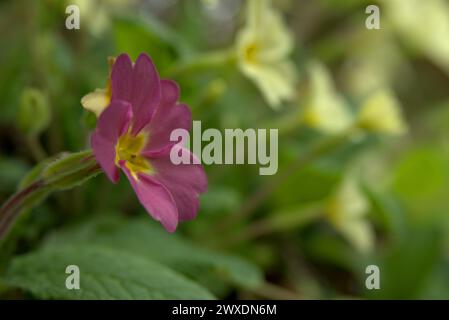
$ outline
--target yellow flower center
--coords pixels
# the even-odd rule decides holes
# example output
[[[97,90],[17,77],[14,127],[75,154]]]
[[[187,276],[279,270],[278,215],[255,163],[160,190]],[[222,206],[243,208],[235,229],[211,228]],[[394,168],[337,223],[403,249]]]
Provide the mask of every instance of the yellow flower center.
[[[304,118],[304,122],[307,124],[311,127],[319,127],[320,121],[321,123],[321,119],[320,116],[315,112],[309,111],[305,113]]]
[[[116,156],[115,163],[119,166],[119,161],[125,161],[126,168],[128,168],[135,179],[138,179],[138,173],[143,173],[150,174],[153,170],[150,164],[146,158],[140,154],[147,143],[148,138],[146,133],[142,132],[135,136],[128,132],[120,137],[116,145]]]
[[[256,43],[252,43],[247,45],[244,52],[245,60],[249,63],[256,63],[257,61],[256,57],[258,49],[258,45]]]

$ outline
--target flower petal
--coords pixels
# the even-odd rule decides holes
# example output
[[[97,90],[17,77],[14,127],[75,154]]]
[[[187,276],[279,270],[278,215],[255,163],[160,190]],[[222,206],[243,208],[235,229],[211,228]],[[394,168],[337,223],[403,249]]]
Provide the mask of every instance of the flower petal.
[[[82,106],[86,109],[95,113],[97,117],[98,117],[109,104],[110,102],[110,98],[106,89],[97,89],[93,92],[89,93],[82,98],[81,101]]]
[[[375,236],[372,227],[368,221],[364,219],[355,219],[348,221],[344,224],[339,227],[339,229],[343,236],[358,250],[362,253],[368,253],[372,251],[374,247],[375,243]]]
[[[171,193],[177,205],[180,221],[195,219],[199,208],[199,194],[204,193],[207,189],[207,177],[202,166],[191,161],[192,164],[184,164],[174,165],[170,159],[170,152],[159,157],[149,159],[156,172],[153,178],[165,186]],[[197,157],[187,149],[179,145],[172,146],[180,151],[188,153],[190,160]]]
[[[245,75],[254,81],[268,103],[273,109],[279,109],[283,101],[288,101],[293,99],[295,94],[295,81],[294,68],[290,61],[287,60],[270,64],[262,64],[250,65],[252,64],[241,65],[242,70]]]
[[[112,95],[111,100],[118,99],[126,101],[132,103],[131,99],[132,93],[132,81],[133,67],[132,62],[130,58],[127,54],[120,54],[116,59],[112,67],[111,76],[111,87]]]
[[[282,17],[281,13],[273,7],[269,0],[251,0],[247,2],[246,18],[247,24],[238,37],[240,41],[258,44],[258,58],[267,62],[271,62],[276,60],[283,59],[293,50],[293,37]]]
[[[358,125],[362,128],[374,132],[395,135],[402,135],[408,132],[407,124],[404,119],[400,104],[398,100],[390,90],[384,89],[380,89],[368,97],[361,107],[358,117]]]
[[[133,112],[129,103],[125,101],[116,100],[111,102],[111,103],[100,116],[97,123],[96,132],[98,132],[105,138],[113,143],[117,142],[119,136],[126,132],[133,116]]]
[[[167,188],[147,175],[142,174],[138,174],[138,180],[136,180],[126,166],[124,160],[121,164],[122,169],[128,178],[140,202],[154,219],[161,222],[161,223],[167,231],[171,233],[175,231],[178,223],[178,210],[175,202],[171,194],[167,189]]]
[[[141,54],[137,59],[134,67],[133,78],[133,82],[132,105],[134,114],[138,116],[134,119],[133,129],[133,133],[138,133],[142,128],[148,124],[155,110],[160,102],[161,92],[160,79],[156,69],[152,61],[149,56],[145,54]]]
[[[91,143],[94,153],[96,160],[100,165],[108,177],[113,183],[117,183],[119,179],[119,170],[115,164],[115,157],[116,153],[115,148],[115,144],[106,139],[95,131],[91,138]]]
[[[156,110],[154,115],[147,129],[150,134],[149,144],[145,147],[145,151],[152,151],[152,152],[166,148],[171,149],[172,146],[180,141],[170,142],[170,136],[173,130],[180,128],[190,130],[192,123],[191,111],[187,105],[178,103],[179,95],[179,87],[174,81],[168,80],[161,80],[161,101],[159,106]]]
[[[305,124],[310,127],[321,131],[327,134],[336,134],[341,132],[351,126],[353,122],[353,116],[343,96],[336,90],[331,74],[324,65],[318,62],[311,62],[309,66],[309,74],[310,80],[309,88],[306,92],[304,101],[303,112],[303,119]]]
[[[127,131],[132,115],[131,107],[129,103],[122,101],[113,101],[105,111],[101,113],[97,123],[97,127],[91,138],[91,143],[95,157],[97,161],[105,172],[110,180],[114,183],[118,181],[119,175],[118,169],[115,164],[115,158],[116,154],[115,147],[119,136]]]
[[[112,86],[112,100],[117,99],[124,100],[130,102],[135,116],[133,126],[132,133],[137,134],[144,126],[148,124],[156,108],[159,104],[161,95],[161,88],[159,75],[151,59],[148,55],[141,53],[137,59],[133,68],[131,60],[128,55],[124,54],[120,55],[116,60],[114,64],[111,76]]]

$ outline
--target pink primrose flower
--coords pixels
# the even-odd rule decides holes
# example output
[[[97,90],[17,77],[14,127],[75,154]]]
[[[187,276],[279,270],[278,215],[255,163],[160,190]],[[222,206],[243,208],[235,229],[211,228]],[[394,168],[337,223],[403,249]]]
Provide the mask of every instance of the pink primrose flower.
[[[129,55],[123,54],[118,56],[113,65],[110,79],[111,91],[111,99],[109,104],[99,116],[96,129],[92,135],[91,142],[96,159],[110,180],[114,183],[118,182],[120,169],[124,172],[132,186],[140,202],[154,219],[161,222],[167,231],[174,232],[179,222],[195,218],[199,208],[199,195],[207,190],[207,178],[203,169],[199,162],[193,160],[195,156],[189,150],[184,148],[181,141],[174,142],[170,141],[170,135],[173,130],[180,128],[189,130],[192,124],[191,113],[187,105],[178,102],[180,91],[178,86],[174,81],[161,79],[150,57],[142,53],[133,65]],[[170,159],[170,153],[173,147],[180,152],[188,153],[191,158],[190,164],[173,164]]]

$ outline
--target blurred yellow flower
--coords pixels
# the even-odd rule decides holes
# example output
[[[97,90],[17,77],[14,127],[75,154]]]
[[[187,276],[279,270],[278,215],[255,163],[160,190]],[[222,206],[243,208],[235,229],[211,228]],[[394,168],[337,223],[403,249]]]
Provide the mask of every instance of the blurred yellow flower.
[[[347,240],[353,246],[361,252],[366,253],[372,251],[374,244],[374,235],[372,227],[366,217],[369,207],[368,203],[361,191],[356,180],[353,176],[348,175],[327,202],[325,213],[328,220]]]
[[[96,89],[95,91],[90,93],[86,95],[81,99],[81,103],[85,109],[86,109],[95,113],[98,118],[104,109],[109,105],[110,101],[110,94],[108,89]]]
[[[348,45],[348,55],[345,62],[342,66],[340,75],[345,92],[357,99],[365,97],[374,90],[386,87],[390,87],[405,77],[412,77],[410,66],[400,47],[395,39],[395,35],[390,28],[386,28],[373,32],[370,30],[362,29],[354,34]]]
[[[292,37],[284,22],[280,13],[273,8],[270,0],[249,0],[247,10],[246,25],[240,32],[237,37],[237,46],[238,64],[243,74],[252,80],[259,89],[270,106],[275,109],[279,108],[282,102],[293,98],[295,93],[295,65],[287,59],[293,48],[293,42]]]
[[[384,0],[387,13],[388,20],[399,35],[413,48],[428,57],[448,72],[449,72],[449,2],[445,0]]]
[[[357,123],[358,127],[369,131],[394,135],[401,135],[407,133],[407,125],[403,117],[399,101],[395,97],[389,90],[381,89],[370,95],[362,105],[358,115]]]
[[[69,5],[76,5],[80,8],[81,24],[82,29],[85,22],[91,33],[97,36],[101,34],[108,27],[110,23],[110,16],[113,11],[118,11],[132,4],[136,0],[68,0],[67,3]]]
[[[98,89],[98,88],[94,91],[82,97],[81,102],[82,106],[86,109],[95,113],[98,118],[105,108],[109,105],[111,96],[111,92],[110,75],[115,59],[114,57],[108,57],[109,70],[109,74],[106,88]]]
[[[337,91],[334,86],[331,76],[325,66],[318,62],[311,62],[308,69],[309,75],[309,83],[305,98],[305,102],[303,108],[302,119],[307,126],[329,134],[334,134],[342,131],[349,127],[353,121],[351,113],[343,97]]]

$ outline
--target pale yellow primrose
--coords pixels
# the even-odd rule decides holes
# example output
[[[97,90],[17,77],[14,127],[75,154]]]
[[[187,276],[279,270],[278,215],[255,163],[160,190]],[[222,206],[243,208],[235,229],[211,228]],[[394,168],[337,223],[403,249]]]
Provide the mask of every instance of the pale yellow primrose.
[[[407,125],[403,117],[399,102],[389,90],[383,89],[375,92],[366,99],[359,112],[357,122],[358,126],[362,129],[376,133],[395,135],[400,135],[405,134],[408,130]]]
[[[309,78],[309,82],[303,107],[302,120],[306,126],[316,129],[328,134],[333,134],[338,133],[348,128],[353,122],[353,118],[344,98],[338,93],[334,86],[331,76],[325,66],[318,62],[311,62],[308,68]]]
[[[81,103],[84,108],[94,113],[98,118],[105,108],[109,105],[111,97],[111,92],[110,75],[115,59],[116,58],[110,57],[108,58],[109,70],[109,75],[106,88],[98,89],[98,88],[94,91],[86,95],[81,99]]]
[[[408,131],[407,126],[402,113],[400,103],[390,90],[382,88],[372,92],[363,102],[355,117],[350,110],[343,96],[339,94],[335,87],[330,74],[324,65],[318,62],[311,62],[308,67],[309,77],[309,84],[305,96],[302,113],[302,120],[305,125],[327,134],[336,134],[355,126],[365,131],[379,134],[396,135],[400,135],[404,134]]]
[[[432,60],[447,72],[449,72],[449,3],[445,0],[384,0],[386,11],[387,20],[395,31],[413,48],[420,53],[425,55]]]
[[[365,253],[369,252],[373,249],[374,241],[374,234],[371,226],[369,222],[365,217],[368,212],[369,206],[367,201],[360,189],[356,180],[353,176],[348,175],[328,201],[325,211],[327,219],[342,235],[348,242],[360,252]]]
[[[96,89],[95,91],[90,93],[86,95],[81,99],[81,103],[85,109],[86,109],[95,113],[98,118],[101,113],[107,107],[110,101],[110,94],[107,89]]]
[[[292,62],[288,60],[288,56],[291,52],[293,48],[293,42],[292,37],[284,22],[280,13],[273,8],[270,0],[249,0],[246,15],[246,25],[240,32],[237,37],[237,46],[238,64],[241,72],[253,81],[259,89],[270,106],[275,109],[279,108],[282,102],[293,99],[295,92],[295,68]]]
[[[110,27],[111,23],[111,16],[114,12],[118,12],[122,11],[127,7],[135,3],[135,0],[67,0],[67,5],[77,5],[80,11],[81,20],[82,20],[81,24],[85,23],[89,31],[95,36],[99,36],[103,33]]]

